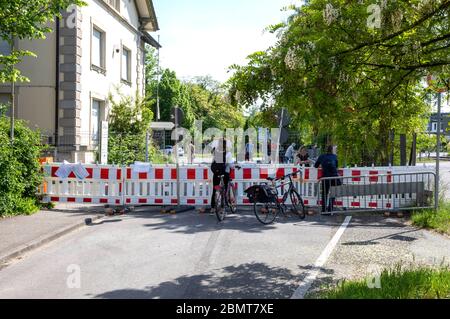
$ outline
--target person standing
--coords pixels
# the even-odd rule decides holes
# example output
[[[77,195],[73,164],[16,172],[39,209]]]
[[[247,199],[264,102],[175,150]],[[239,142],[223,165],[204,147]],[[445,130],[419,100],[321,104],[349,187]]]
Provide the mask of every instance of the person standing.
[[[327,146],[327,152],[319,157],[315,164],[315,168],[321,167],[323,174],[323,178],[339,177],[338,168],[338,159],[337,155],[333,153],[333,146]],[[331,186],[339,186],[342,184],[340,179],[336,179],[326,180],[326,179],[322,181],[322,211],[323,213],[327,211],[330,212],[332,211],[333,207],[334,198],[331,199],[329,204],[328,201],[328,197]]]
[[[303,165],[306,167],[310,167],[311,165],[311,161],[309,157],[309,154],[306,147],[302,147],[297,155],[296,160],[296,165]]]
[[[287,164],[293,163],[294,159],[295,150],[296,144],[294,143],[292,143],[287,150],[285,154],[285,160]]]

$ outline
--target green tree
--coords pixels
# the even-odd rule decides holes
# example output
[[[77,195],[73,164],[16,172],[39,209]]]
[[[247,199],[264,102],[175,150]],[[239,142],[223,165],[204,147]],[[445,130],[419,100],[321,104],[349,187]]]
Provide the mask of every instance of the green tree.
[[[133,98],[129,96],[119,95],[121,99],[117,100],[110,95],[109,99],[112,106],[109,121],[109,159],[110,163],[125,165],[129,165],[137,161],[145,161],[146,139],[146,134],[149,129],[153,116],[152,112],[147,101],[139,97]],[[155,155],[154,146],[149,148],[150,154],[150,158]]]
[[[247,66],[231,66],[235,73],[230,82],[230,95],[235,103],[250,106],[261,100],[264,107],[288,108],[297,126],[310,132],[312,137],[327,136],[326,141],[338,144],[341,155],[348,164],[387,164],[393,145],[388,136],[392,129],[398,134],[409,134],[423,132],[426,124],[422,115],[430,110],[424,99],[425,92],[423,84],[423,78],[432,72],[444,80],[449,78],[450,56],[447,51],[450,46],[449,0],[432,1],[408,0],[381,2],[386,5],[380,9],[379,26],[374,26],[371,21],[373,1],[313,0],[301,7],[289,6],[294,12],[286,22],[268,28],[270,32],[278,33],[279,40],[276,45],[263,52],[257,52],[249,56]]]
[[[60,15],[61,10],[66,10],[71,4],[80,5],[85,5],[84,1],[76,0],[0,0],[0,40],[6,41],[12,48],[14,39],[26,40],[41,39],[45,39],[45,34],[52,31],[47,25],[48,21],[53,21],[55,17]],[[23,81],[28,81],[28,79],[20,73],[16,66],[24,56],[36,56],[33,52],[15,49],[8,55],[0,55],[0,83]]]

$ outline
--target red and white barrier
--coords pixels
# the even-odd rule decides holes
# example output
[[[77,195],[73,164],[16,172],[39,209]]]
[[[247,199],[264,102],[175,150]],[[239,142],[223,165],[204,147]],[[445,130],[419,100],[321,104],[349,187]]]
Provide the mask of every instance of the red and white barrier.
[[[72,173],[65,179],[57,177],[56,173],[62,164],[48,164],[44,166],[45,181],[41,188],[40,192],[44,197],[44,201],[49,202],[120,205],[146,205],[169,206],[178,204],[177,187],[177,170],[175,165],[157,166],[150,166],[148,172],[137,172],[131,167],[84,165],[89,175],[86,179],[80,180]],[[208,165],[188,165],[179,167],[180,205],[209,206],[212,190],[212,173]],[[281,177],[299,170],[299,168],[292,165],[280,165],[276,166],[262,165],[244,165],[241,170],[232,170],[231,175],[237,189],[237,200],[239,205],[251,205],[244,191],[253,185],[267,182],[268,177]],[[418,167],[373,167],[371,168],[344,168],[339,171],[340,175],[350,179],[352,184],[375,183],[392,183],[391,175],[401,173],[415,173],[430,170]],[[296,186],[306,205],[312,207],[321,205],[318,182],[322,176],[322,170],[313,168],[302,168],[302,180],[296,181]],[[369,196],[363,199],[345,198],[337,202],[335,206],[350,208],[390,208],[395,206],[395,198]],[[287,189],[281,188],[280,193],[281,198]]]

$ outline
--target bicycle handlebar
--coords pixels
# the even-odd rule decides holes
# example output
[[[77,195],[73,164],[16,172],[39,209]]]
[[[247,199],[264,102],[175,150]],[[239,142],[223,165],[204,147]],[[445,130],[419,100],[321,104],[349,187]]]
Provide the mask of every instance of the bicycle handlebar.
[[[283,181],[292,176],[297,175],[302,173],[302,169],[299,169],[298,171],[291,173],[279,178],[273,178],[269,177],[265,180],[267,180],[271,182]]]

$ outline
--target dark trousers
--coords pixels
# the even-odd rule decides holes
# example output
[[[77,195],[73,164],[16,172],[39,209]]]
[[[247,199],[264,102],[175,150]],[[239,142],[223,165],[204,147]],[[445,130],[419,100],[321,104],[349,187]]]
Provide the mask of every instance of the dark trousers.
[[[323,180],[322,183],[322,211],[323,213],[328,211],[329,212],[333,211],[335,198],[328,198],[329,196],[330,188],[335,186],[339,186],[342,185],[341,180]]]
[[[230,179],[230,174],[228,173],[223,173],[221,174],[214,174],[213,177],[213,189],[211,201],[211,207],[214,208],[215,208],[216,191],[215,187],[220,185],[221,180],[220,176],[223,175],[224,175],[224,186],[227,190]]]

